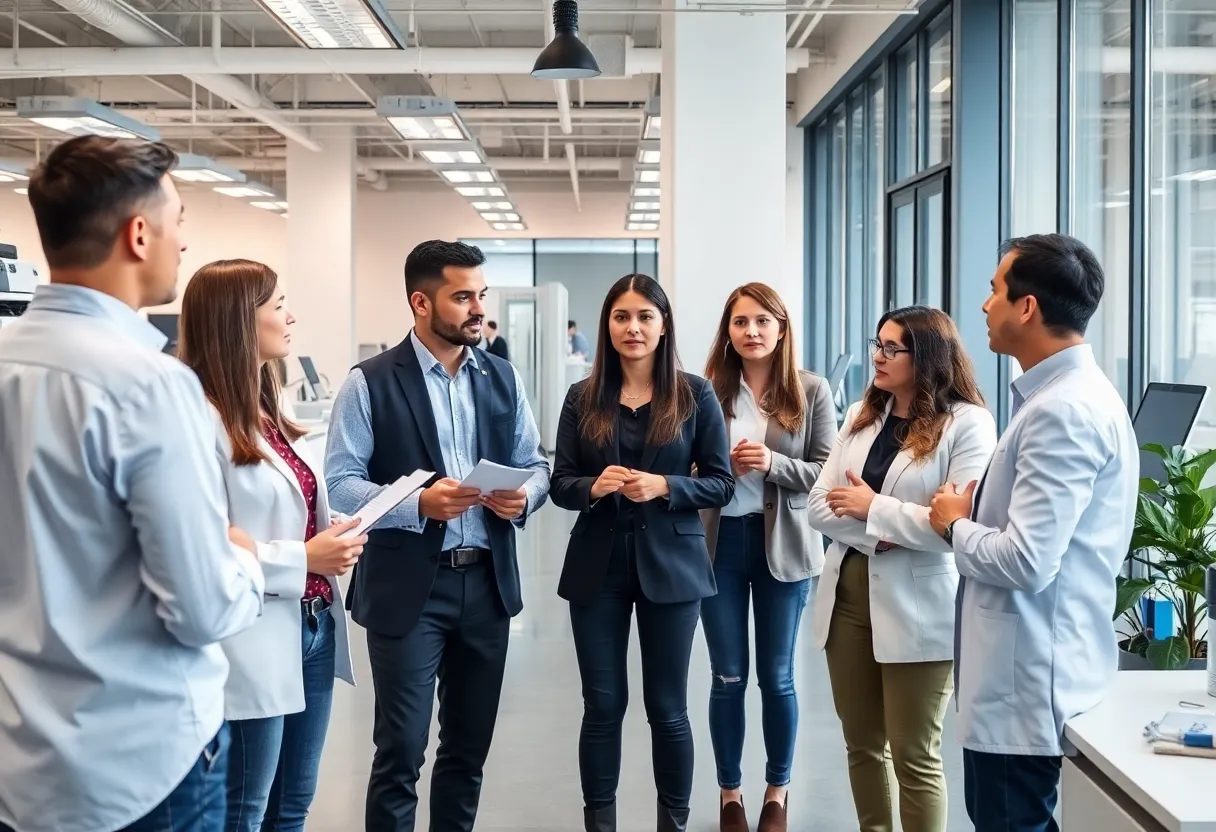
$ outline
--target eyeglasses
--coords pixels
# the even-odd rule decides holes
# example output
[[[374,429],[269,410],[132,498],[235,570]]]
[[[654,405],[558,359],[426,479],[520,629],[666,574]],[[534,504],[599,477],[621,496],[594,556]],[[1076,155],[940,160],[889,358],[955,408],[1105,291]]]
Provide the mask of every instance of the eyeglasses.
[[[876,354],[881,351],[886,360],[894,360],[900,353],[911,353],[910,349],[898,346],[893,343],[883,343],[876,339],[870,339],[869,343],[872,349],[872,354]]]

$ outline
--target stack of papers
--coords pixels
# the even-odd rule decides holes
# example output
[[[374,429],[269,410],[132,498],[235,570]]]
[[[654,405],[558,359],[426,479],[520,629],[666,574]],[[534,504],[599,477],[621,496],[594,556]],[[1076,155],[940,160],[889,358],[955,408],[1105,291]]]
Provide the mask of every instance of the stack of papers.
[[[381,491],[358,510],[354,515],[360,522],[356,527],[344,533],[339,537],[357,536],[365,534],[380,520],[415,492],[422,488],[429,479],[434,476],[434,472],[420,470],[401,478]]]
[[[483,495],[495,491],[517,491],[537,472],[530,469],[513,468],[482,459],[460,484],[464,488],[477,488]]]

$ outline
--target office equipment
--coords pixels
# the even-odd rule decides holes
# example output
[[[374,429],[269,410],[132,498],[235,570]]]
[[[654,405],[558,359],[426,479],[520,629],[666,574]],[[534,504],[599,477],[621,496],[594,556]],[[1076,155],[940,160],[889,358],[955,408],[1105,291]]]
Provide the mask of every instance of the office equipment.
[[[175,314],[148,314],[148,321],[168,338],[163,352],[173,355],[177,354],[178,343],[179,315]]]
[[[382,490],[374,497],[356,511],[354,516],[359,519],[359,525],[343,533],[339,537],[347,537],[365,534],[380,520],[420,488],[434,476],[434,472],[418,470],[408,476],[404,476]]]
[[[1152,382],[1148,386],[1133,420],[1133,426],[1138,446],[1157,444],[1170,448],[1188,443],[1196,420],[1202,408],[1208,392],[1207,386],[1199,385]],[[1158,456],[1142,451],[1140,455],[1140,475],[1159,481],[1165,480],[1164,464]]]
[[[300,356],[299,361],[304,373],[305,378],[302,387],[306,400],[318,401],[328,399],[331,395],[317,370],[313,361],[310,356]]]
[[[842,353],[838,357],[827,377],[829,388],[836,411],[837,424],[839,425],[843,419],[848,407],[848,403],[844,394],[844,381],[852,361],[852,355],[848,353]]]
[[[32,298],[39,279],[38,271],[33,265],[19,260],[16,246],[9,244],[0,244],[0,327],[12,322],[25,312]]]

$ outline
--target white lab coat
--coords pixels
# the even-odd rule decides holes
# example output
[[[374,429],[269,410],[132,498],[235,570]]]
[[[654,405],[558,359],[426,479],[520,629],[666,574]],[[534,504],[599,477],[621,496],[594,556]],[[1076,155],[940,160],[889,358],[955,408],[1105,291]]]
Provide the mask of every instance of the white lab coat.
[[[262,616],[253,626],[221,643],[231,667],[225,690],[225,719],[230,720],[265,718],[304,711],[305,705],[302,670],[302,616],[300,603],[306,583],[307,559],[303,537],[307,521],[307,507],[295,473],[263,438],[259,445],[270,461],[248,466],[233,465],[228,435],[217,410],[212,410],[217,426],[217,451],[227,492],[230,523],[244,530],[257,544],[258,558],[265,576],[265,602]],[[329,577],[334,599],[330,612],[335,624],[335,676],[354,685],[347,619],[339,580]],[[291,446],[314,473],[318,483],[317,506],[318,532],[328,527],[330,512],[322,465],[317,464],[304,437]]]
[[[985,753],[1060,756],[1065,722],[1099,704],[1117,668],[1117,639],[1112,618],[1116,602],[1115,580],[1130,544],[1138,491],[1139,455],[1131,420],[1118,393],[1097,364],[1088,344],[1064,350],[1032,368],[1013,383],[1015,413],[997,448],[979,493],[974,518],[957,521],[952,535],[960,577],[956,692],[959,708],[958,734],[963,747]]]
[[[809,498],[810,525],[834,541],[827,551],[813,610],[813,634],[816,646],[823,650],[828,640],[841,564],[850,546],[867,555],[874,657],[879,664],[952,660],[955,600],[958,578],[950,546],[931,527],[928,520],[930,500],[945,482],[954,481],[961,487],[981,476],[996,444],[995,420],[984,407],[958,404],[933,454],[917,462],[905,451],[898,452],[871,507],[868,522],[834,515],[825,502],[831,488],[848,485],[846,470],[860,477],[868,455],[887,415],[853,436],[849,430],[860,409],[860,402],[850,407],[834,448]],[[895,546],[876,555],[875,546],[883,540]]]

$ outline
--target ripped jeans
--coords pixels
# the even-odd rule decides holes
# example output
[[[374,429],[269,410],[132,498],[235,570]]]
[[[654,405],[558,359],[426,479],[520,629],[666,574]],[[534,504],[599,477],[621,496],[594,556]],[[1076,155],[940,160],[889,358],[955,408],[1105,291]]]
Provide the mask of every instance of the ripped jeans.
[[[777,582],[769,569],[765,548],[763,514],[752,514],[741,517],[721,517],[714,562],[718,594],[702,601],[701,616],[710,657],[712,676],[709,709],[710,733],[716,761],[719,786],[724,789],[738,789],[742,783],[741,763],[745,731],[745,697],[749,676],[749,602],[754,599],[756,675],[762,698],[762,725],[767,758],[766,781],[769,786],[788,786],[797,735],[798,709],[794,683],[794,656],[800,621],[808,596],[810,579],[794,582]]]

